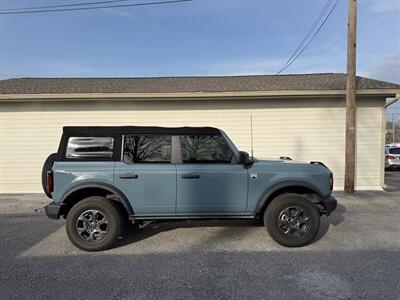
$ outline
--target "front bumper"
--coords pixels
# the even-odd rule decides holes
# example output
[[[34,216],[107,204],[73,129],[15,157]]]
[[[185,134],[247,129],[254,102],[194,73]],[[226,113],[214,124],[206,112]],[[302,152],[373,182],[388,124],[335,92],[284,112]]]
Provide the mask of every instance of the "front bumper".
[[[396,160],[398,159],[394,160],[386,160],[385,163],[385,168],[399,168],[400,166],[400,160]]]
[[[323,213],[327,214],[325,215],[330,215],[330,213],[334,211],[337,207],[337,201],[334,197],[330,196],[328,198],[322,199],[321,204],[323,207],[324,208]]]
[[[52,219],[59,219],[60,217],[63,205],[63,203],[60,203],[52,202],[47,205],[46,205],[44,209],[47,216]]]

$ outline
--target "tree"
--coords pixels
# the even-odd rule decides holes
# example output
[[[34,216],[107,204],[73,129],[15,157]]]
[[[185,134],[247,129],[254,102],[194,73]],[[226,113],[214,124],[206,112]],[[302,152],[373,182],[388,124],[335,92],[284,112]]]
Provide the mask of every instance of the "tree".
[[[394,122],[394,133],[393,130],[393,122],[391,121],[387,121],[386,124],[386,128],[385,143],[387,144],[396,143],[400,143],[400,129],[399,124],[398,122]],[[393,138],[394,135],[394,140]]]
[[[134,163],[142,162],[148,160],[157,159],[161,157],[162,148],[167,144],[167,140],[166,142],[165,136],[143,136],[136,135],[134,136],[127,136],[125,143],[125,151]]]

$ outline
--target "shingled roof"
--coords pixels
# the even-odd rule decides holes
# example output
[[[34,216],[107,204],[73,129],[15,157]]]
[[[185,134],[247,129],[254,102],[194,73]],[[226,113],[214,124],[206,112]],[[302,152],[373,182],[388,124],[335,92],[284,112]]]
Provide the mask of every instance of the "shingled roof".
[[[203,92],[233,92],[256,91],[285,91],[308,90],[312,91],[335,90],[345,90],[346,86],[346,74],[335,73],[319,74],[275,75],[229,76],[187,77],[164,77],[142,78],[21,78],[0,80],[0,94],[41,94],[104,93],[180,93]],[[361,77],[357,77],[357,88],[361,90],[376,89],[389,89],[400,90],[400,85]]]

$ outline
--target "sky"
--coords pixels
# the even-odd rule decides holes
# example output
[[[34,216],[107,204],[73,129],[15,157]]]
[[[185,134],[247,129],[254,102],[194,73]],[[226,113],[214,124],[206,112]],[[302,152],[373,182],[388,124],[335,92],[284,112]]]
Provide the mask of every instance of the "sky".
[[[15,77],[127,77],[274,74],[287,60],[308,31],[327,0],[196,0],[189,2],[154,6],[105,9],[87,11],[16,15],[0,15],[0,79]],[[357,75],[393,82],[400,83],[400,0],[358,0]],[[316,38],[305,51],[284,73],[346,72],[347,10],[347,0],[339,0],[337,7]],[[65,4],[90,1],[82,0],[0,0],[0,9],[41,5]],[[132,0],[132,2],[145,2],[150,0]]]

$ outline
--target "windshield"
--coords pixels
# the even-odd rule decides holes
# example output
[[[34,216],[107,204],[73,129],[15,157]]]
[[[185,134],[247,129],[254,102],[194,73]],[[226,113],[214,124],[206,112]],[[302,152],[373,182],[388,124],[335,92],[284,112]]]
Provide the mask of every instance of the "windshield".
[[[389,154],[400,154],[400,147],[398,148],[390,148],[389,150]]]
[[[239,151],[236,147],[235,145],[226,134],[226,133],[221,130],[221,134],[223,135],[225,139],[228,143],[230,147],[233,151],[235,154],[236,155],[237,155]]]

